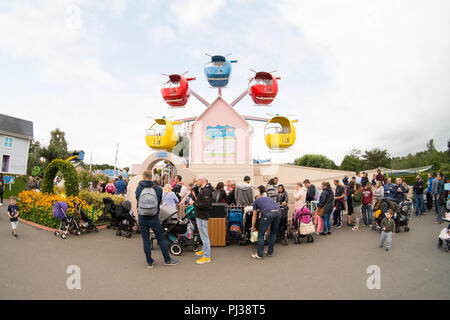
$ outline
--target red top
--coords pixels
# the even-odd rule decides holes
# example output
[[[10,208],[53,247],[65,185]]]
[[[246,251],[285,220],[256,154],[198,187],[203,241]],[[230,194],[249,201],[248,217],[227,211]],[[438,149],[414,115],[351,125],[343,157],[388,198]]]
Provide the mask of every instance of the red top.
[[[363,205],[367,205],[372,204],[373,198],[373,194],[372,190],[363,189],[362,192],[362,203]]]

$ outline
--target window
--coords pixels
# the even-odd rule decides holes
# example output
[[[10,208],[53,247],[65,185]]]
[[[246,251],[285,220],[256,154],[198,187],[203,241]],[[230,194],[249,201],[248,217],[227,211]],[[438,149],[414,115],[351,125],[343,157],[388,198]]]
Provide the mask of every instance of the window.
[[[4,140],[4,148],[7,148],[12,149],[13,147],[13,138],[11,137],[5,137]]]

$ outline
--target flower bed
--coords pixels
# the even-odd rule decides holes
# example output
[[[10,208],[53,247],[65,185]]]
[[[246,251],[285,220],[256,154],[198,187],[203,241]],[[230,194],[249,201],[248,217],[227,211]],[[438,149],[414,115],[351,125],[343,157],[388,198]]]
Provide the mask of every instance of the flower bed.
[[[61,220],[54,218],[52,213],[53,209],[53,202],[63,201],[68,204],[67,214],[73,214],[74,210],[74,201],[77,203],[81,203],[81,208],[90,219],[97,225],[109,223],[111,219],[110,215],[104,214],[103,198],[107,197],[111,197],[114,201],[117,204],[125,200],[123,196],[112,196],[108,194],[103,194],[96,192],[81,191],[78,196],[70,196],[68,197],[63,194],[56,194],[42,193],[34,191],[22,191],[19,195],[17,203],[20,211],[20,218],[30,221],[52,228],[58,228]]]

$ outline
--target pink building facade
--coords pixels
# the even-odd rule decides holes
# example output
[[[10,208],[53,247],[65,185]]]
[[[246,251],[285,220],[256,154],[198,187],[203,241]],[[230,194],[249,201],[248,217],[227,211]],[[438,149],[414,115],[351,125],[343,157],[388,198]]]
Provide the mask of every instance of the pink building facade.
[[[219,96],[197,119],[193,124],[191,128],[190,139],[190,164],[245,164],[250,163],[251,159],[250,152],[250,138],[253,130],[249,123],[230,105]]]

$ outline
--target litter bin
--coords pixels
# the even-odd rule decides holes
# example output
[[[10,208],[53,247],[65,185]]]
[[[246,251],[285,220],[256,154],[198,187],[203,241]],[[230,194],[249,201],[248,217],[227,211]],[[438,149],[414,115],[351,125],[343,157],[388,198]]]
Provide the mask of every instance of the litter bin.
[[[227,229],[226,214],[226,208],[225,204],[218,203],[214,203],[213,206],[208,223],[208,232],[211,246],[214,247],[226,246],[226,233]]]

